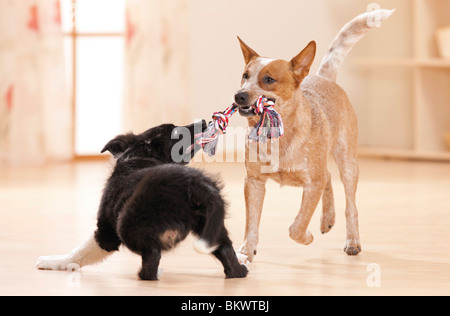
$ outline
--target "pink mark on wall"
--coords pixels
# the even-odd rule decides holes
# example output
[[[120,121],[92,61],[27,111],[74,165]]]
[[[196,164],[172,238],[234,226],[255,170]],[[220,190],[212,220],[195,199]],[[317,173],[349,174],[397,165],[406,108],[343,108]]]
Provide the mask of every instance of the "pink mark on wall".
[[[129,12],[127,12],[126,19],[126,41],[127,45],[129,45],[134,37],[135,36],[136,28],[134,24],[132,22],[130,17]]]
[[[6,106],[9,111],[11,111],[13,107],[13,102],[14,86],[15,85],[11,84],[5,94],[5,100]]]
[[[39,28],[38,11],[38,6],[36,5],[32,5],[29,9],[29,19],[27,23],[27,27],[31,30],[37,32],[39,32]]]
[[[61,5],[59,0],[55,1],[55,7],[56,13],[55,11],[54,21],[57,25],[61,25]]]

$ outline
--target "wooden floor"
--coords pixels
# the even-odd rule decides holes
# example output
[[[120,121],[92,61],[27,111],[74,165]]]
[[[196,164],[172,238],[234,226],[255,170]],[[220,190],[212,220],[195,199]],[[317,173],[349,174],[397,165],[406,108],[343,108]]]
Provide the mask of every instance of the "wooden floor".
[[[248,279],[225,280],[220,264],[211,257],[197,254],[192,248],[193,239],[189,238],[181,247],[163,256],[161,263],[162,275],[159,282],[144,282],[137,279],[140,258],[124,249],[102,264],[73,272],[40,271],[35,268],[36,259],[42,255],[65,254],[91,236],[96,224],[96,210],[104,182],[110,169],[109,162],[82,162],[37,168],[18,168],[0,169],[0,295],[281,295],[450,295],[450,164],[371,160],[361,160],[361,179],[357,199],[360,212],[360,224],[363,252],[358,257],[349,257],[342,251],[345,237],[344,211],[345,203],[342,186],[333,163],[330,168],[333,174],[337,213],[337,224],[329,234],[321,235],[319,229],[320,212],[316,212],[310,227],[316,239],[311,246],[298,245],[289,239],[288,228],[295,217],[300,205],[301,189],[285,187],[281,189],[274,183],[269,183],[261,228],[261,240],[255,262],[251,264]],[[242,243],[244,229],[244,212],[243,181],[245,173],[243,164],[205,164],[198,167],[214,173],[220,173],[226,185],[226,195],[230,203],[227,224],[236,248]]]

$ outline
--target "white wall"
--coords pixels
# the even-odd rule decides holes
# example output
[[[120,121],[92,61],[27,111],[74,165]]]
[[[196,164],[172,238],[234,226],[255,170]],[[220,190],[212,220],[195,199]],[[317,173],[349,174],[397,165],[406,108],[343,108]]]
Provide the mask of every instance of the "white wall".
[[[365,12],[367,6],[366,1],[346,0],[237,0],[190,0],[190,22],[191,98],[192,114],[197,118],[208,118],[214,111],[223,110],[231,104],[233,94],[239,87],[244,64],[240,48],[236,36],[239,35],[244,41],[261,55],[274,58],[290,59],[296,55],[312,40],[316,40],[318,44],[318,52],[316,62],[311,72],[315,72],[323,56],[332,40],[343,25],[359,13]],[[232,125],[245,125],[245,119],[237,118],[232,121]]]
[[[370,4],[375,1],[362,0],[189,0],[190,12],[190,103],[194,118],[202,118],[209,119],[214,111],[223,110],[231,104],[233,94],[239,87],[244,64],[240,48],[236,36],[239,35],[244,41],[261,55],[274,58],[290,59],[300,52],[312,39],[318,42],[318,53],[311,73],[315,73],[323,56],[331,42],[343,25],[359,14],[365,12]],[[387,27],[375,30],[366,36],[349,55],[339,75],[338,82],[347,91],[359,117],[360,127],[361,143],[369,143],[380,137],[373,125],[382,126],[383,118],[374,116],[370,107],[377,106],[376,101],[367,99],[371,94],[371,74],[364,69],[355,65],[352,59],[357,56],[404,56],[410,49],[403,39],[399,46],[399,36],[411,36],[405,19],[410,3],[404,0],[381,0],[376,2],[384,9],[400,8],[395,16],[386,23]],[[234,126],[246,126],[246,120],[236,115],[230,124]],[[404,89],[410,89],[410,83],[405,83]],[[386,45],[379,46],[380,41]],[[406,40],[411,45],[413,41]]]

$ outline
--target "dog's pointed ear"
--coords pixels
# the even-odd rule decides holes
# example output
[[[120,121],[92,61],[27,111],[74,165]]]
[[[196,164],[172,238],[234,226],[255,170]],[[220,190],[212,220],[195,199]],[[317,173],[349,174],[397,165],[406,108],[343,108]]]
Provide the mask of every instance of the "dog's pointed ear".
[[[242,40],[239,36],[237,37],[240,43],[241,48],[243,53],[245,62],[246,64],[250,63],[253,59],[260,57],[259,54],[258,54],[246,44],[242,41]]]
[[[129,133],[131,134],[127,134],[118,136],[107,143],[102,150],[101,153],[108,151],[116,158],[117,158],[131,146],[136,140],[136,135]]]
[[[315,41],[311,41],[303,51],[291,60],[291,70],[295,77],[299,85],[307,75],[308,76],[311,67],[314,61],[316,54],[317,45]]]

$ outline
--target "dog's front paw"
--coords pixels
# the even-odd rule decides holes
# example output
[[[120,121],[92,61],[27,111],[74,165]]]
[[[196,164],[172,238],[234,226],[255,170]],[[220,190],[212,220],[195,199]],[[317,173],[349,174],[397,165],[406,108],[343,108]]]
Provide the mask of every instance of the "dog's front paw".
[[[311,244],[314,240],[314,238],[311,232],[307,231],[302,233],[299,233],[292,225],[289,230],[289,234],[291,239],[300,244],[307,245]]]
[[[237,251],[236,252],[236,256],[240,264],[245,264],[245,265],[249,264],[248,256],[241,253]]]
[[[36,267],[41,270],[67,270],[71,265],[70,259],[68,255],[61,255],[57,256],[43,256],[39,258],[36,264]]]
[[[254,258],[254,257],[257,253],[256,247],[251,247],[246,241],[241,247],[236,253],[237,253],[238,259],[240,262],[241,263],[245,263],[252,262]]]
[[[344,248],[344,252],[345,252],[350,256],[355,256],[359,254],[362,251],[362,247],[360,242],[356,240],[347,240]]]

